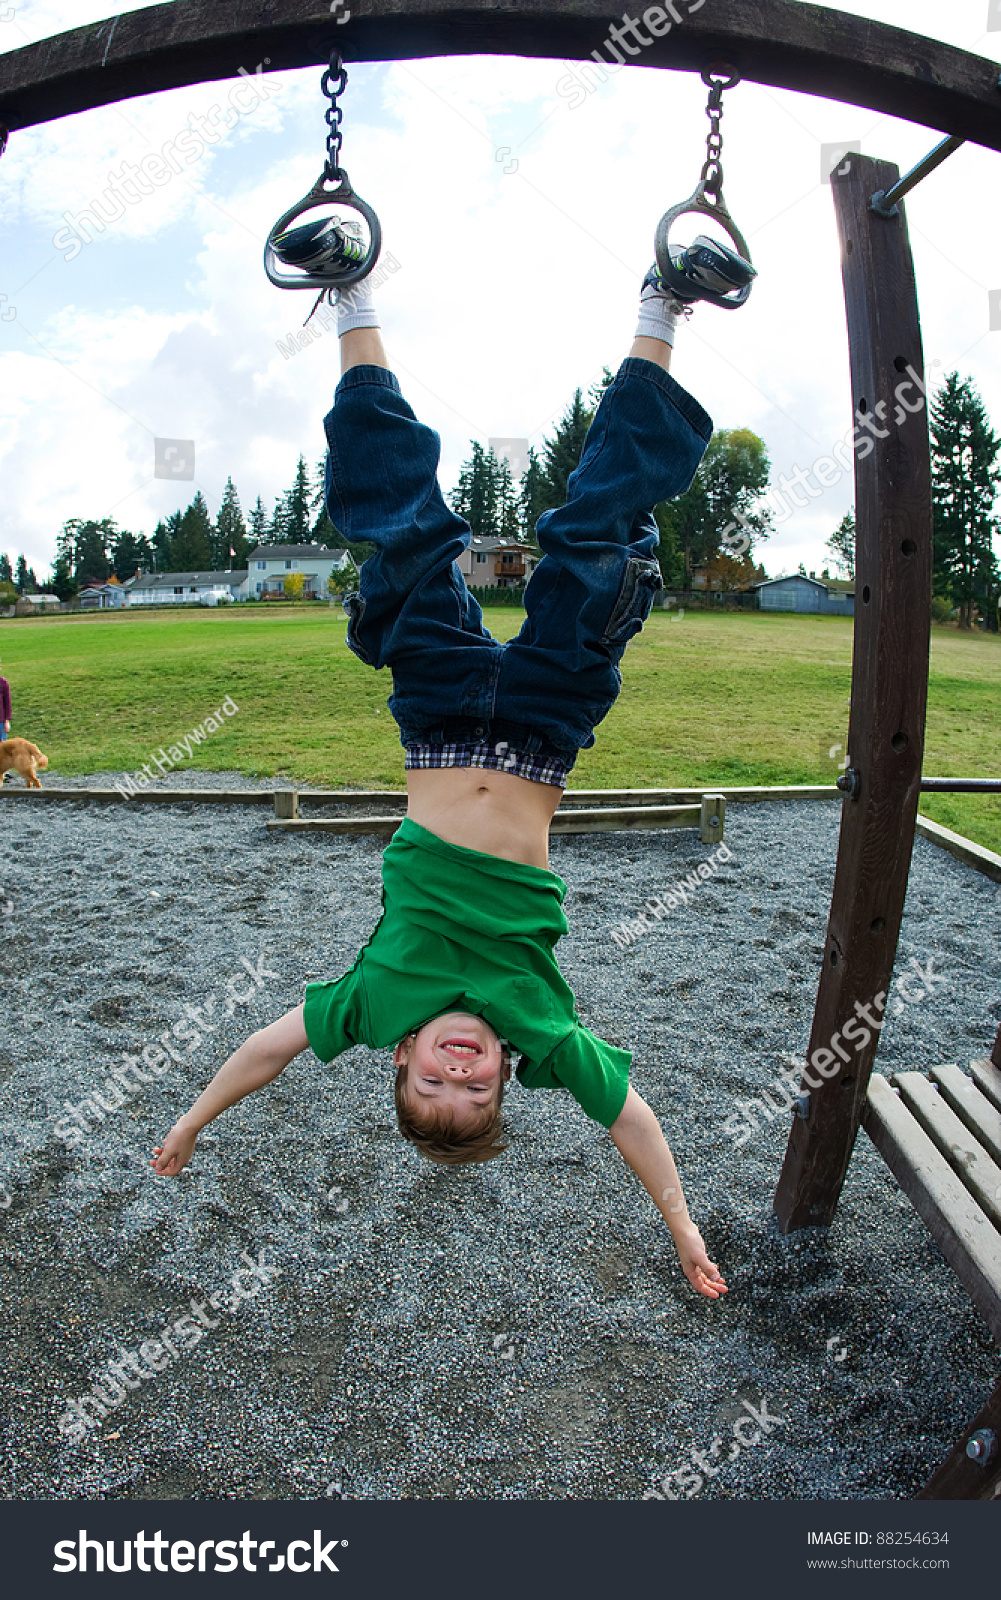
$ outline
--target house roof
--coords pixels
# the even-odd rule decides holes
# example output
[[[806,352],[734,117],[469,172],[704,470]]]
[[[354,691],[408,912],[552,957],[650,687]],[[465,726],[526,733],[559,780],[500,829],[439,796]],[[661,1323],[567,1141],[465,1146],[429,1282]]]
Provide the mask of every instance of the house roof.
[[[249,552],[248,559],[258,558],[285,559],[292,557],[338,558],[347,553],[342,549],[335,549],[316,544],[260,544]]]
[[[188,572],[149,574],[138,575],[128,580],[122,587],[128,589],[172,589],[178,586],[227,586],[240,585],[249,578],[249,569],[240,569],[235,571],[203,572]]]
[[[817,579],[801,573],[795,573],[749,585],[751,589],[756,589],[795,582],[806,583],[825,591],[841,594],[854,595],[856,584],[852,581],[829,579]]]
[[[507,549],[516,550],[526,554],[538,554],[533,546],[521,543],[513,539],[503,539],[495,536],[481,537],[474,536],[470,542],[470,549],[479,552],[490,552]]]

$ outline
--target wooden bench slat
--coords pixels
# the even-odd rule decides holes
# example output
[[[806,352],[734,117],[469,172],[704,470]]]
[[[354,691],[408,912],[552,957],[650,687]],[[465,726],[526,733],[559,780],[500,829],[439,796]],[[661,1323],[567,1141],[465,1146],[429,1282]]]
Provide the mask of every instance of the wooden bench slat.
[[[930,1080],[919,1072],[903,1072],[892,1075],[891,1082],[900,1092],[903,1102],[916,1118],[981,1208],[1001,1233],[1001,1168],[987,1153]]]
[[[987,1099],[1001,1112],[1001,1070],[992,1063],[989,1058],[981,1058],[970,1061],[970,1070],[973,1080]]]
[[[1001,1112],[980,1092],[975,1083],[954,1064],[945,1064],[931,1068],[931,1077],[939,1086],[950,1105],[996,1162],[1001,1163]]]
[[[993,1337],[1001,1343],[1001,1237],[888,1082],[880,1074],[872,1074],[861,1124],[928,1228],[949,1264],[983,1317]]]

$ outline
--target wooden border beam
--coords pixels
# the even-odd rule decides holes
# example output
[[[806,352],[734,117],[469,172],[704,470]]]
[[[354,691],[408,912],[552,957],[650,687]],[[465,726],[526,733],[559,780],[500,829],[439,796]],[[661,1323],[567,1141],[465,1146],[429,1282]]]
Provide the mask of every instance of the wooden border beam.
[[[844,801],[832,903],[803,1086],[807,1115],[794,1120],[774,1202],[781,1231],[831,1223],[862,1118],[899,936],[919,804],[928,679],[932,546],[931,478],[927,412],[921,400],[922,349],[915,280],[905,214],[884,220],[869,209],[869,196],[896,181],[897,168],[854,154],[831,179],[841,246],[849,339],[853,410],[871,450],[856,452],[856,593],[852,688],[848,746],[857,795]],[[895,399],[902,381],[908,406]]]
[[[145,10],[124,13],[0,55],[0,126],[15,130],[138,96],[263,69],[270,72],[320,65],[338,47],[346,62],[402,60],[434,56],[489,54],[579,60],[615,61],[604,43],[622,16],[598,0],[521,0],[513,5],[493,0],[368,0],[346,25],[336,26],[327,0],[174,0]],[[725,58],[748,80],[863,106],[1001,150],[1001,96],[997,63],[914,33],[831,8],[783,0],[674,0],[681,18],[667,33],[642,47],[632,40],[618,54],[641,67],[699,70],[710,60]]]

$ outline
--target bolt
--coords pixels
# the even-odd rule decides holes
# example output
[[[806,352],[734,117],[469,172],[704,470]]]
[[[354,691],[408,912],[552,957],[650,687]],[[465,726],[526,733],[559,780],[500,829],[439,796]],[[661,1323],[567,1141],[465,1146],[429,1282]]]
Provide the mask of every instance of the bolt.
[[[854,768],[848,768],[836,781],[836,787],[853,800],[858,800],[861,784],[861,776],[859,770]]]
[[[996,1433],[991,1428],[982,1428],[974,1431],[966,1445],[966,1456],[985,1468],[992,1462],[997,1453],[998,1442]]]

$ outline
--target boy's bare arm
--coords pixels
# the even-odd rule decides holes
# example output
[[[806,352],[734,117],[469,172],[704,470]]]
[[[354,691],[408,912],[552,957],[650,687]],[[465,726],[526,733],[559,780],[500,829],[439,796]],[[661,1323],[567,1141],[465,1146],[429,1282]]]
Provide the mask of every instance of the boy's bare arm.
[[[701,1294],[713,1299],[728,1291],[716,1265],[710,1261],[701,1235],[689,1215],[676,1165],[655,1114],[631,1086],[622,1112],[609,1131],[620,1153],[650,1194],[668,1225],[686,1277]]]
[[[218,1115],[253,1091],[274,1080],[293,1058],[309,1046],[303,1020],[303,1008],[301,1004],[274,1023],[252,1035],[228,1059],[188,1112],[171,1129],[162,1147],[154,1147],[155,1160],[150,1163],[158,1175],[176,1176],[190,1160],[200,1131]]]

